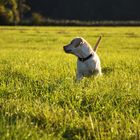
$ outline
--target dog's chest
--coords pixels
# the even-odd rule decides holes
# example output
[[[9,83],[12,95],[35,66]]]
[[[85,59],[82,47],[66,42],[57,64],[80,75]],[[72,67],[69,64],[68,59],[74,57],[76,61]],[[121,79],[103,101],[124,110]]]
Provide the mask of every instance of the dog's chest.
[[[96,66],[94,62],[93,63],[93,59],[92,61],[82,62],[78,60],[77,65],[77,69],[79,74],[80,73],[84,76],[89,76],[93,74],[94,74],[95,68]]]

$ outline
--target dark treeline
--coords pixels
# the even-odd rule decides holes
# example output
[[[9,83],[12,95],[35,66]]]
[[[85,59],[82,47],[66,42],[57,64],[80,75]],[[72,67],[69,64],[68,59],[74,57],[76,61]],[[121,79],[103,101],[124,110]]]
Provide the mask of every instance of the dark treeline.
[[[69,23],[73,24],[75,20],[77,24],[81,22],[78,21],[82,21],[83,24],[87,23],[87,25],[94,22],[95,21],[120,21],[122,24],[122,21],[134,21],[132,22],[137,21],[136,22],[140,21],[140,0],[0,0],[0,24],[44,24],[48,22],[55,24],[59,24],[63,23]],[[89,21],[87,22],[84,21]],[[97,22],[100,23],[102,22]]]
[[[131,20],[139,20],[140,18],[140,0],[38,0],[29,0],[28,2],[31,7],[32,7],[31,10],[39,12],[45,16],[56,19],[67,19],[86,20]]]

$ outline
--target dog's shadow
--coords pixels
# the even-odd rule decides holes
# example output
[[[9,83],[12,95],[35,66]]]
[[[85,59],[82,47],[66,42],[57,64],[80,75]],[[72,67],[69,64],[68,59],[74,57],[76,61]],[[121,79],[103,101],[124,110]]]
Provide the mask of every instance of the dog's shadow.
[[[110,67],[104,67],[103,69],[102,67],[102,72],[104,75],[108,75],[114,72],[114,69]]]

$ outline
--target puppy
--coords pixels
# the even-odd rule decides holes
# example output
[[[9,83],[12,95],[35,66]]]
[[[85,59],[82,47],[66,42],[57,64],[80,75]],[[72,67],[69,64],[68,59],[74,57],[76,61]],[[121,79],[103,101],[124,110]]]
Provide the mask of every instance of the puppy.
[[[76,78],[79,82],[83,77],[88,77],[92,75],[101,75],[101,66],[99,57],[96,52],[98,47],[98,45],[101,39],[101,37],[100,36],[94,48],[92,49],[91,45],[84,39],[82,37],[79,37],[75,38],[70,42],[71,43],[63,47],[65,52],[68,53],[73,54],[78,57],[77,64],[77,69]]]

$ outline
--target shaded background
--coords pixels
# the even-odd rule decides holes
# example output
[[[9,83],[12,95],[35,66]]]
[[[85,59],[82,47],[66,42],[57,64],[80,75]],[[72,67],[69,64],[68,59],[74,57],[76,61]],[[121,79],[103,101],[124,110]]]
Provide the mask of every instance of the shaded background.
[[[36,11],[42,14],[47,17],[50,17],[56,19],[69,19],[88,20],[139,20],[140,18],[140,0],[38,0],[29,0],[28,2],[31,7],[31,12]]]
[[[140,21],[140,0],[0,0],[0,24],[40,24],[50,22],[54,22],[60,23],[58,21],[64,20],[68,22],[69,21],[73,20],[78,21]]]

